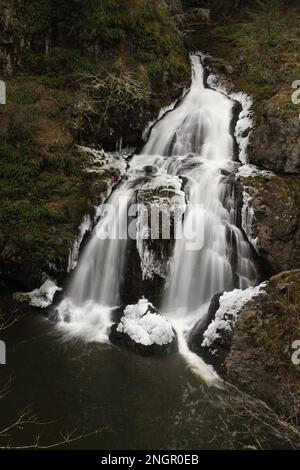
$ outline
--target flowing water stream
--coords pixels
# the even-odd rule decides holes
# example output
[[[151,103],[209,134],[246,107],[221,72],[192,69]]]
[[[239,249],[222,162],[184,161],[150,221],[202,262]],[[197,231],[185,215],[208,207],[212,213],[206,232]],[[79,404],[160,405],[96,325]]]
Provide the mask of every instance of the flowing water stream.
[[[63,300],[58,307],[59,322],[57,326],[49,320],[30,316],[8,330],[4,338],[8,346],[8,361],[7,374],[15,373],[16,379],[9,406],[5,407],[3,420],[9,422],[11,415],[29,403],[33,403],[39,416],[56,420],[44,432],[42,439],[53,442],[60,430],[80,429],[88,433],[101,427],[102,433],[73,444],[73,447],[104,449],[174,448],[179,449],[239,448],[254,442],[256,436],[243,434],[247,419],[241,421],[227,413],[223,405],[226,398],[222,390],[208,385],[219,383],[216,374],[197,356],[189,351],[186,339],[188,333],[196,321],[207,312],[207,307],[212,296],[221,291],[247,287],[256,283],[256,271],[251,259],[249,244],[238,227],[235,193],[230,177],[238,167],[234,160],[234,141],[231,133],[234,103],[225,95],[206,87],[200,57],[194,54],[191,58],[193,72],[191,88],[174,108],[170,110],[152,127],[148,140],[140,154],[132,156],[125,176],[108,200],[113,211],[103,213],[88,243],[83,249]],[[112,323],[111,310],[122,303],[122,288],[128,243],[127,236],[128,209],[136,197],[136,192],[142,188],[155,188],[162,185],[172,187],[177,197],[184,201],[183,236],[176,241],[165,284],[165,293],[158,308],[171,321],[178,334],[180,353],[165,357],[143,358],[109,344],[108,335]],[[201,233],[200,245],[190,250],[191,234]],[[123,236],[108,238],[104,236],[108,229]],[[24,441],[30,442],[33,430],[29,429]]]
[[[249,244],[236,224],[236,203],[231,185],[226,179],[233,170],[234,142],[231,132],[234,102],[223,94],[206,87],[204,81],[204,70],[199,55],[192,55],[192,82],[190,90],[176,107],[167,113],[152,127],[148,141],[139,155],[135,155],[130,162],[125,178],[120,186],[113,193],[108,202],[114,210],[102,215],[87,246],[83,252],[67,293],[66,297],[58,308],[60,322],[69,334],[82,334],[89,340],[107,341],[107,335],[112,324],[110,310],[121,303],[121,286],[126,260],[128,209],[134,200],[136,192],[145,186],[153,188],[160,184],[171,185],[180,191],[184,180],[186,209],[184,215],[182,236],[176,241],[161,309],[170,319],[178,334],[180,351],[206,380],[215,380],[215,375],[201,360],[188,351],[185,338],[194,323],[207,312],[209,302],[214,294],[236,288],[247,288],[256,281],[256,271],[252,262]],[[112,238],[102,236],[108,232],[120,234]],[[145,180],[148,169],[152,169],[153,176]],[[190,242],[196,233],[196,245]]]

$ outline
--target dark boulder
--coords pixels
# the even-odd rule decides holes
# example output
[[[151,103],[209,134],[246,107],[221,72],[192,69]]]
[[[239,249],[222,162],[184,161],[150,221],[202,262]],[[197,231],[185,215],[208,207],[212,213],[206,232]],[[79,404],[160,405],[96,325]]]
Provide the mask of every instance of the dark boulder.
[[[190,334],[189,343],[190,348],[204,359],[206,363],[211,364],[223,379],[249,394],[261,399],[282,415],[288,418],[295,413],[299,416],[300,410],[298,397],[300,384],[299,354],[300,326],[299,316],[300,308],[300,270],[293,270],[278,274],[262,285],[242,291],[237,291],[214,297],[209,312],[207,321],[197,323]],[[209,341],[204,341],[208,337],[205,329],[208,323],[213,320],[230,322],[227,328],[224,324],[219,327],[210,323]]]
[[[271,278],[266,285],[265,291],[244,305],[240,312],[238,320],[235,326],[230,350],[225,362],[225,370],[224,378],[245,391],[265,401],[278,412],[289,418],[293,412],[299,415],[300,411],[298,396],[300,384],[299,364],[293,357],[297,345],[300,338],[300,323],[299,319],[300,305],[300,270],[284,272]]]

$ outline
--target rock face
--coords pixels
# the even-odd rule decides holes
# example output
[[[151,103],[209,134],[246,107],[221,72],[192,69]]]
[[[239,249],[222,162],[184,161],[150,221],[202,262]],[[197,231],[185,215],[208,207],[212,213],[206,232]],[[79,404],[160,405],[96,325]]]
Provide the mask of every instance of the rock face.
[[[249,161],[266,169],[278,172],[283,172],[289,174],[300,174],[300,122],[299,117],[295,111],[291,113],[282,109],[282,108],[277,102],[277,97],[270,100],[264,105],[260,121],[257,124],[255,131],[251,137],[251,144],[249,148]]]
[[[276,408],[284,408],[294,392],[299,390],[300,380],[299,367],[292,363],[293,347],[294,341],[299,340],[300,330],[299,316],[300,308],[300,269],[288,272],[284,272],[272,278],[268,283],[266,289],[266,294],[255,299],[242,309],[234,335],[231,350],[226,361],[227,379],[237,384],[242,388],[270,403]]]
[[[0,0],[0,78],[6,82],[7,106],[0,106],[0,276],[7,281],[20,284],[18,288],[30,291],[40,285],[47,275],[59,281],[76,262],[69,255],[69,250],[76,253],[87,221],[94,221],[94,208],[106,197],[109,190],[119,179],[119,172],[108,168],[95,176],[95,172],[86,172],[86,154],[77,151],[77,144],[114,151],[127,147],[141,147],[144,127],[153,120],[161,108],[171,103],[190,82],[190,67],[184,42],[163,1],[129,0],[124,8],[123,2],[105,2],[91,1],[88,5],[81,2],[58,3],[54,9],[52,1]]]
[[[125,303],[136,301],[143,295],[147,296],[153,303],[158,303],[168,274],[170,260],[172,256],[175,243],[175,233],[177,225],[182,223],[182,218],[186,207],[185,196],[182,190],[182,181],[179,177],[156,176],[155,167],[146,168],[146,176],[142,178],[141,182],[137,189],[136,200],[138,207],[137,239],[129,242],[128,247],[126,271],[124,275],[124,284],[122,290],[122,298]]]
[[[300,381],[300,368],[292,359],[295,348],[294,342],[300,340],[300,270],[293,270],[288,272],[283,272],[269,280],[258,295],[254,296],[242,305],[239,309],[236,321],[232,328],[230,341],[226,337],[228,330],[219,330],[220,335],[211,343],[209,349],[212,362],[223,378],[249,393],[263,400],[285,415],[291,412],[290,406],[293,401],[293,395],[299,391]],[[232,314],[232,305],[228,305],[223,311],[225,317]],[[205,332],[202,336],[202,344],[205,337]],[[224,337],[222,331],[226,332]]]
[[[81,190],[77,199],[68,197],[65,204],[69,206],[70,213],[66,212],[63,218],[50,224],[47,220],[41,220],[38,225],[41,229],[43,245],[36,241],[36,250],[30,250],[10,233],[5,225],[0,228],[0,276],[5,280],[19,283],[22,289],[31,290],[42,284],[47,277],[53,277],[61,282],[67,271],[75,266],[79,248],[85,233],[80,233],[85,218],[89,218],[91,222],[90,230],[96,217],[95,208],[105,201],[114,186],[118,182],[125,170],[124,159],[118,155],[110,155],[103,152],[80,147],[75,150],[78,155],[78,170],[81,174]],[[58,202],[64,202],[63,195]],[[30,223],[27,230],[31,228]]]
[[[164,355],[177,352],[177,336],[171,324],[167,319],[160,315],[158,311],[145,299],[140,299],[136,305],[128,305],[121,314],[119,322],[113,325],[109,339],[113,343],[119,346],[125,347],[132,351],[145,356],[152,355]]]
[[[244,305],[261,294],[264,290],[265,282],[256,287],[250,287],[244,290],[238,289],[214,296],[210,305],[207,317],[204,321],[200,320],[191,331],[188,342],[190,349],[202,357],[208,364],[213,365],[219,374],[224,375],[226,372],[226,359],[231,346],[232,340],[239,314]]]
[[[216,313],[220,307],[220,297],[223,295],[220,293],[214,296],[211,301],[207,316],[204,319],[200,319],[194,326],[191,331],[189,335],[188,341],[188,345],[191,351],[197,354],[203,358],[205,362],[214,366],[220,371],[220,367],[223,363],[227,353],[228,353],[228,345],[223,334],[218,343],[217,358],[208,351],[207,348],[203,347],[202,344],[204,340],[204,334],[207,330],[209,326],[215,319]],[[224,354],[220,353],[223,348],[224,350]],[[225,356],[222,359],[221,356]]]
[[[299,182],[299,178],[295,176],[280,176],[273,173],[263,172],[258,171],[240,178],[244,189],[244,202],[248,207],[243,210],[252,211],[251,220],[247,222],[252,226],[247,228],[251,233],[251,238],[255,240],[256,247],[260,255],[267,264],[273,273],[275,273],[300,267],[300,214],[299,205],[300,199]]]

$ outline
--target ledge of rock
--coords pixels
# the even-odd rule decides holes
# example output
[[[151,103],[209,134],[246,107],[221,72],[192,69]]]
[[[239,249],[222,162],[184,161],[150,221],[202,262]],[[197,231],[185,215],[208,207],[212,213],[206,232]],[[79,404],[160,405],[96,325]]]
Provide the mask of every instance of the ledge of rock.
[[[148,300],[144,299],[140,299],[136,305],[128,305],[124,310],[119,322],[113,325],[110,334],[110,341],[119,346],[125,347],[134,352],[145,356],[154,355],[166,355],[178,351],[177,340],[177,335],[170,322],[158,312]]]
[[[241,175],[240,179],[243,187],[244,202],[243,215],[243,227],[249,240],[254,246],[273,274],[288,270],[299,268],[300,262],[300,178],[296,176],[278,175],[274,173],[259,170],[254,167],[247,172],[247,166],[241,168]]]
[[[291,174],[300,174],[300,120],[296,113],[285,110],[280,101],[281,95],[276,95],[267,102],[263,108],[262,114],[254,132],[251,136],[249,151],[249,161],[262,167],[269,170]]]
[[[262,400],[287,417],[292,405],[295,394],[299,392],[300,383],[299,366],[291,360],[296,349],[292,346],[300,339],[300,270],[285,271],[272,277],[269,281],[255,288],[223,294],[212,308],[216,310],[214,318],[205,332],[195,329],[192,333],[190,339],[190,346],[208,362],[213,365],[223,378],[248,393]]]
[[[226,371],[225,361],[229,353],[235,328],[239,314],[243,307],[255,297],[263,295],[265,283],[255,287],[251,287],[244,290],[238,289],[220,294],[215,295],[212,300],[207,315],[204,320],[200,319],[193,328],[189,336],[188,343],[191,350],[199,355],[209,364],[213,366],[220,375],[224,375]]]
[[[185,195],[182,190],[183,182],[181,178],[174,176],[156,174],[157,168],[149,165],[143,168],[142,178],[136,193],[136,201],[139,207],[138,216],[137,235],[136,240],[131,240],[128,246],[127,263],[122,290],[122,298],[125,304],[135,302],[144,295],[152,302],[158,303],[161,298],[165,280],[168,275],[170,262],[175,244],[176,227],[181,226],[184,212],[186,208]],[[152,233],[153,227],[158,232]],[[155,175],[150,179],[149,174]]]

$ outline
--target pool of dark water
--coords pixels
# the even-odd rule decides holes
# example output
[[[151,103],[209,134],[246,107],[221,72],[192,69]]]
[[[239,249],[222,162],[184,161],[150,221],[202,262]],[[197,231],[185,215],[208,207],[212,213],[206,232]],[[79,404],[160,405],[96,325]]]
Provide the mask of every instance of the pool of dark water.
[[[166,357],[144,358],[109,345],[86,343],[81,340],[66,341],[53,323],[43,316],[29,314],[0,335],[7,344],[7,364],[0,366],[0,382],[3,386],[10,379],[9,393],[0,400],[0,429],[13,422],[24,407],[30,407],[36,416],[39,423],[30,423],[15,431],[7,442],[18,446],[31,445],[39,434],[39,445],[50,445],[62,441],[61,436],[74,431],[74,436],[83,436],[78,440],[59,446],[63,448],[120,450],[131,449],[228,449],[256,446],[257,436],[245,433],[245,421],[231,415],[226,406],[226,392],[207,386],[192,372],[179,354]],[[264,441],[266,448],[275,446],[270,437],[270,442]]]

